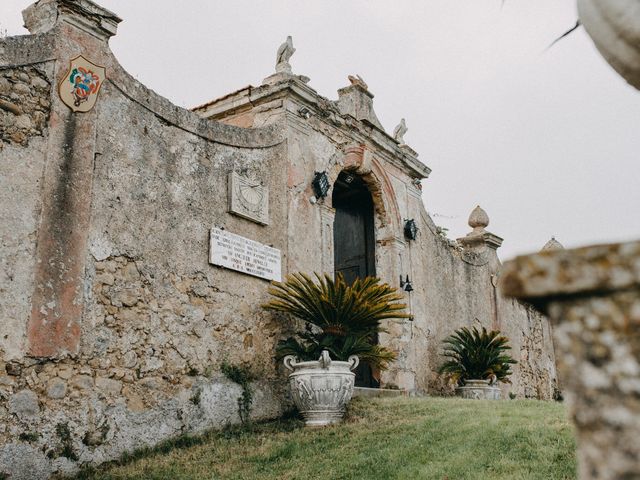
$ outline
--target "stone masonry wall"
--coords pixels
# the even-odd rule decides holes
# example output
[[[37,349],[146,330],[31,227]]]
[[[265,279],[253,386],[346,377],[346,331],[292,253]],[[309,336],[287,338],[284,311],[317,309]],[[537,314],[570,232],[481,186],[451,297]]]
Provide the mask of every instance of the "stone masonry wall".
[[[0,150],[6,142],[23,146],[27,146],[29,137],[36,135],[42,135],[47,123],[50,106],[50,95],[51,87],[46,75],[37,68],[32,66],[17,68],[9,68],[0,70],[0,140]]]
[[[621,244],[599,245],[570,250],[548,251],[533,255],[518,257],[507,264],[501,287],[505,294],[528,302],[549,315],[554,326],[559,374],[565,388],[569,413],[576,428],[578,471],[579,479],[631,479],[640,477],[640,394],[640,241]]]
[[[487,249],[480,257],[469,257],[461,248],[451,247],[450,243],[436,232],[435,226],[425,214],[422,218],[422,243],[418,254],[412,252],[413,262],[417,262],[412,278],[416,278],[413,305],[421,315],[417,316],[413,326],[413,358],[410,364],[415,365],[416,375],[420,384],[433,393],[452,394],[453,390],[437,373],[437,369],[442,362],[442,341],[457,328],[475,326],[499,330],[508,337],[512,348],[511,354],[519,363],[513,366],[512,384],[501,384],[503,399],[511,393],[521,398],[552,399],[556,386],[555,362],[549,324],[547,319],[516,301],[504,298],[495,290],[501,267],[493,249]]]
[[[40,218],[41,200],[39,192],[42,184],[46,151],[47,122],[50,109],[51,84],[47,77],[51,71],[51,62],[43,62],[38,64],[21,67],[0,68],[0,168],[0,226],[0,243],[2,251],[0,258],[0,315],[3,327],[0,337],[0,349],[5,360],[11,360],[22,356],[24,351],[24,337],[32,290],[32,281],[38,223]],[[5,42],[17,49],[18,45],[5,38]]]
[[[18,103],[14,90],[22,94],[19,114],[1,107],[3,148],[0,152],[2,214],[0,283],[2,323],[0,371],[0,473],[15,479],[46,478],[54,472],[68,473],[85,463],[99,463],[173,436],[239,422],[237,399],[242,390],[219,373],[222,362],[247,367],[256,378],[253,419],[275,417],[290,406],[284,394],[284,378],[274,362],[274,345],[282,334],[282,325],[258,307],[266,298],[267,282],[209,265],[209,228],[219,226],[281,249],[286,260],[288,235],[281,229],[264,227],[227,213],[227,174],[232,170],[258,175],[272,191],[282,190],[282,177],[273,174],[283,168],[287,146],[277,127],[248,131],[204,121],[149,91],[123,71],[111,54],[98,26],[91,36],[60,16],[52,30],[37,35],[0,40],[0,67],[3,83],[13,89],[6,102]],[[66,74],[70,60],[80,52],[108,71],[95,106],[89,113],[71,113],[54,88]],[[270,218],[274,225],[286,223],[286,203],[275,196],[271,200]],[[39,8],[55,5],[63,10],[92,3],[42,2]],[[51,329],[45,336],[36,324]]]
[[[253,418],[273,418],[289,407],[282,368],[274,360],[275,345],[293,326],[259,307],[267,298],[267,281],[208,264],[209,230],[215,226],[277,248],[282,252],[283,274],[294,271],[333,271],[332,207],[329,199],[314,199],[310,183],[315,171],[328,170],[333,182],[343,168],[361,175],[373,194],[376,213],[376,270],[383,280],[397,286],[399,275],[410,275],[416,290],[406,297],[415,321],[390,322],[381,340],[399,353],[398,361],[382,377],[383,386],[397,386],[418,394],[448,391],[434,372],[440,361],[441,340],[459,326],[476,322],[505,330],[521,362],[515,370],[513,391],[520,396],[551,397],[556,376],[547,322],[516,303],[496,296],[494,282],[500,268],[494,248],[472,257],[440,236],[422,204],[418,180],[430,171],[380,129],[346,113],[304,86],[305,102],[290,94],[286,82],[265,89],[267,101],[241,114],[243,128],[209,120],[175,106],[138,83],[122,69],[108,48],[108,38],[115,33],[118,17],[87,0],[51,0],[39,2],[24,15],[33,35],[0,40],[0,201],[0,323],[0,473],[31,480],[74,471],[79,465],[115,459],[122,453],[178,435],[239,422],[236,402],[241,388],[219,373],[222,361],[248,368],[256,378]],[[70,61],[80,55],[107,70],[94,108],[85,113],[75,113],[61,101],[57,86],[67,77]],[[269,225],[261,225],[229,213],[227,177],[232,170],[260,179],[270,192]],[[403,221],[409,217],[417,220],[421,236],[411,243],[403,237]],[[300,117],[300,106],[311,107],[317,115]]]
[[[380,341],[399,353],[398,359],[382,377],[382,386],[407,389],[418,393],[453,394],[453,389],[436,372],[442,361],[442,341],[457,328],[476,325],[500,330],[510,338],[513,356],[519,363],[513,367],[512,385],[503,385],[503,397],[511,393],[518,397],[550,399],[559,394],[549,322],[545,317],[515,300],[503,298],[496,289],[501,266],[494,248],[487,246],[474,254],[440,235],[426,210],[415,182],[416,173],[394,161],[394,157],[403,155],[403,150],[386,135],[345,115],[336,115],[338,102],[328,101],[293,76],[278,83],[247,88],[198,109],[201,116],[215,118],[231,125],[258,126],[276,122],[286,124],[288,135],[288,162],[287,185],[289,207],[288,236],[295,239],[295,248],[290,249],[288,263],[289,271],[333,272],[333,209],[331,205],[331,190],[325,199],[315,199],[311,181],[315,172],[328,171],[332,180],[344,169],[360,174],[370,186],[376,208],[376,274],[393,286],[398,286],[399,276],[410,276],[414,291],[405,297],[415,320],[390,321],[385,325],[390,333],[380,335]],[[415,219],[420,230],[416,241],[405,239],[402,229],[404,219]],[[308,118],[299,114],[305,109],[309,113]],[[362,103],[367,102],[366,94],[362,92]]]

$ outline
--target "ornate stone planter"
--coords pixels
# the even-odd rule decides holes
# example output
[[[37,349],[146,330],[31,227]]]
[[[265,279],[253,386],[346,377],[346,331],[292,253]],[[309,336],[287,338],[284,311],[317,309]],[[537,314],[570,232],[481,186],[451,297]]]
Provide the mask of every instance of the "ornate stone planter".
[[[348,361],[331,361],[328,351],[324,350],[318,361],[297,362],[296,357],[289,355],[284,358],[284,365],[293,372],[289,375],[290,389],[294,402],[301,413],[307,426],[323,426],[340,422],[345,414],[346,406],[351,399],[354,387],[355,375],[352,371],[358,366],[359,360],[357,356],[351,356]]]
[[[456,393],[463,398],[471,399],[500,400],[500,388],[490,385],[490,380],[467,380],[464,386],[456,388]]]

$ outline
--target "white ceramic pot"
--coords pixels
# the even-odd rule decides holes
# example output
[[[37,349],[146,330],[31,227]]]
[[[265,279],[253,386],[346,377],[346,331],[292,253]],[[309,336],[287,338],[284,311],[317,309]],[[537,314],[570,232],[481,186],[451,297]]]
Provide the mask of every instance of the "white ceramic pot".
[[[580,21],[594,42],[599,51],[608,63],[635,88],[640,89],[640,0],[577,0]]]
[[[352,371],[358,366],[359,360],[357,356],[352,356],[346,361],[331,361],[328,351],[324,350],[318,361],[312,361],[298,362],[295,356],[289,355],[284,358],[284,365],[293,372],[289,375],[290,389],[294,402],[301,413],[307,426],[323,426],[340,422],[345,414],[346,407],[352,396],[354,387],[355,375]]]
[[[461,387],[456,387],[456,393],[463,398],[472,399],[500,400],[500,390],[498,387],[490,385],[490,380],[466,380],[465,385]]]

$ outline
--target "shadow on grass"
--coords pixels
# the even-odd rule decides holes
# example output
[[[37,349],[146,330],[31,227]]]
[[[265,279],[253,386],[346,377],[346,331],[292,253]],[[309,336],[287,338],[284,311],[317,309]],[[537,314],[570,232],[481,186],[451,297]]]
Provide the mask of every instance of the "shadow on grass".
[[[222,429],[212,429],[197,435],[183,435],[163,441],[152,447],[144,447],[131,452],[126,452],[118,459],[95,466],[87,466],[82,468],[72,477],[53,477],[58,479],[93,480],[101,478],[106,470],[114,467],[127,465],[141,459],[160,455],[164,455],[177,450],[187,449],[209,443],[218,440],[238,440],[258,434],[288,433],[304,427],[304,422],[299,419],[298,411],[290,410],[278,419],[227,426]]]

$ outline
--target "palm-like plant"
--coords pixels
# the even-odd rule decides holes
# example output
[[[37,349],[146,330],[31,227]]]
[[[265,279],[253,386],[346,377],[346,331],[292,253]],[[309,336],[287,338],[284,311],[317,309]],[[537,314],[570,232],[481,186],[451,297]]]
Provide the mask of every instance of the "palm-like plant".
[[[315,279],[303,273],[295,273],[288,276],[284,282],[273,282],[268,292],[275,298],[262,306],[266,309],[293,315],[306,323],[306,329],[296,337],[291,337],[279,343],[276,350],[278,358],[293,354],[302,360],[316,360],[326,348],[334,359],[345,361],[352,355],[358,355],[361,361],[381,369],[386,368],[396,357],[395,353],[375,343],[376,334],[385,331],[380,322],[392,318],[411,318],[405,311],[406,305],[400,302],[404,297],[387,284],[380,284],[379,278],[369,277],[358,279],[351,285],[347,284],[341,274],[337,275],[335,280],[328,275],[315,275]]]
[[[481,332],[475,327],[471,329],[464,327],[457,330],[443,341],[444,347],[444,356],[448,358],[439,368],[439,373],[447,375],[453,384],[464,385],[466,380],[477,379],[483,380],[490,379],[506,383],[510,383],[508,376],[511,375],[510,365],[518,363],[506,352],[512,348],[508,345],[508,339],[497,331],[488,331],[483,327]]]

